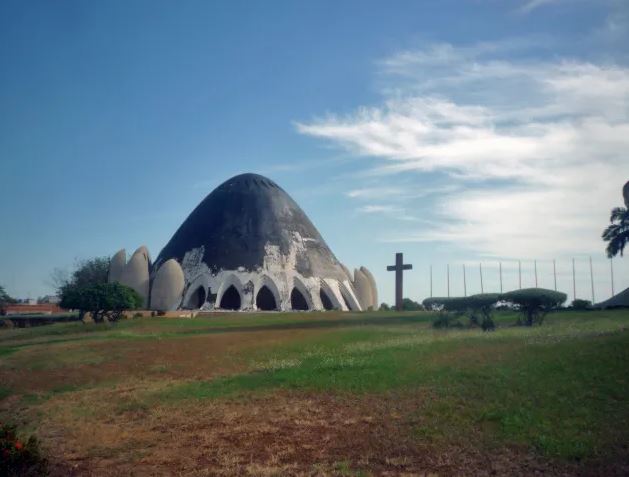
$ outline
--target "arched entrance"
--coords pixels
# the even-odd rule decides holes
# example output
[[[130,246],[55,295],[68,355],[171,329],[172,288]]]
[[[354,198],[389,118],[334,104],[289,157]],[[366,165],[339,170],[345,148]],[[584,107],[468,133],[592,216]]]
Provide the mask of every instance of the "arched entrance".
[[[307,301],[301,291],[294,287],[291,293],[291,309],[298,311],[306,311],[309,309]]]
[[[325,310],[333,310],[334,308],[333,304],[330,298],[326,292],[323,288],[320,288],[320,299],[323,306]]]
[[[258,310],[269,311],[273,310],[277,310],[277,304],[274,296],[270,289],[265,285],[261,287],[256,296],[256,306]]]
[[[222,309],[239,310],[241,306],[241,298],[239,293],[234,285],[230,285],[227,290],[223,294],[219,306]]]
[[[206,300],[206,292],[204,286],[200,286],[191,294],[186,307],[190,309],[198,309],[202,307]]]

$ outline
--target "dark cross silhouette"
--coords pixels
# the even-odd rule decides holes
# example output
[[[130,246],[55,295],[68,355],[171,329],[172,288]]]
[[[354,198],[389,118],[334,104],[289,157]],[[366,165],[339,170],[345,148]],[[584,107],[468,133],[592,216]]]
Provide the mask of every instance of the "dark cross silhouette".
[[[395,303],[397,311],[402,311],[403,303],[403,271],[412,269],[412,265],[403,263],[403,253],[396,253],[396,260],[395,265],[391,266],[387,266],[387,271],[395,271],[396,273],[395,297],[396,303]]]

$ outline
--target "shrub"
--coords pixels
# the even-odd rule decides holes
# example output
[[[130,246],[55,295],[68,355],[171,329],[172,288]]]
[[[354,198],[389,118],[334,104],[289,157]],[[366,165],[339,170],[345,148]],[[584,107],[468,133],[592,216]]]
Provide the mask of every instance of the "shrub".
[[[61,288],[61,307],[68,309],[78,309],[82,315],[89,311],[95,323],[106,321],[117,321],[125,310],[136,309],[140,307],[143,301],[139,294],[133,289],[119,283],[97,283],[97,284],[81,286],[82,285],[67,284]]]
[[[391,308],[387,303],[383,302],[384,303],[381,303],[379,310],[382,311],[390,311],[391,309]]]
[[[433,322],[433,327],[437,329],[458,328],[462,328],[463,326],[459,319],[459,315],[445,311],[441,311]]]
[[[45,459],[41,456],[37,439],[33,435],[24,443],[17,438],[15,426],[0,423],[0,476],[30,476],[47,475],[47,464]]]
[[[439,297],[424,299],[423,304],[427,309],[438,310],[462,314],[466,314],[470,321],[470,326],[480,326],[485,330],[495,329],[495,325],[491,317],[495,305],[500,299],[500,294],[479,294],[466,297]]]
[[[403,298],[402,307],[403,311],[418,311],[423,310],[423,306],[419,303],[412,300],[408,298]]]
[[[587,310],[592,309],[592,305],[591,301],[582,299],[576,299],[572,301],[571,305],[574,310]]]
[[[537,288],[531,288],[512,291],[504,294],[501,298],[519,306],[520,311],[524,320],[518,320],[518,324],[522,324],[526,326],[531,326],[534,324],[542,324],[545,316],[549,311],[558,307],[566,301],[567,295],[563,293],[552,290]]]

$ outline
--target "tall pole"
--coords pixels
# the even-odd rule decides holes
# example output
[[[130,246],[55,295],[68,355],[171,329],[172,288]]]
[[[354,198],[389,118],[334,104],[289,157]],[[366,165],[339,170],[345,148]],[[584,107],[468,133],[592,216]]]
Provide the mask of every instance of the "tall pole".
[[[519,289],[522,289],[522,285],[521,270],[521,260],[518,260],[518,267],[519,285]]]
[[[433,295],[433,287],[432,270],[432,265],[430,265],[430,295],[431,299]]]
[[[592,304],[596,303],[595,302],[595,295],[594,286],[593,273],[592,258],[590,255],[589,259],[590,271],[591,284],[592,300]]]
[[[503,284],[502,269],[502,265],[500,261],[499,263],[499,268],[500,286],[500,292],[502,295],[503,291]]]
[[[447,296],[450,297],[450,273],[449,264],[447,264]]]
[[[573,281],[573,299],[576,299],[576,279],[575,264],[575,260],[576,259],[572,258],[572,263]]]
[[[610,258],[610,264],[611,282],[611,288],[612,296],[616,295],[615,294],[614,289],[614,282],[613,263],[613,258]]]
[[[557,260],[553,259],[553,265],[554,283],[554,288],[556,292],[557,290],[557,283],[556,266],[556,261]]]
[[[464,290],[464,294],[465,298],[467,296],[466,279],[466,273],[465,264],[463,264],[463,280]]]
[[[479,263],[480,282],[481,288],[481,293],[484,293],[483,280],[482,267],[482,263]]]
[[[535,283],[535,287],[538,288],[538,278],[537,269],[536,260],[534,260],[534,267]]]

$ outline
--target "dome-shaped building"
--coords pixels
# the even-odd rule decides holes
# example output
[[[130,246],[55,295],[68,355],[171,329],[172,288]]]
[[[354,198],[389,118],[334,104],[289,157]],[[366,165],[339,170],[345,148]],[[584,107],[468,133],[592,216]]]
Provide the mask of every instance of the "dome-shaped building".
[[[291,197],[273,181],[257,174],[242,174],[226,181],[209,194],[190,214],[163,249],[153,264],[149,264],[151,285],[159,281],[159,287],[151,286],[150,304],[160,303],[159,308],[258,310],[363,310],[377,307],[377,292],[373,276],[364,267],[354,273],[361,280],[353,280],[348,270],[337,259],[306,215]],[[175,288],[169,288],[170,275],[177,275]],[[134,275],[112,269],[112,276]],[[164,295],[179,297],[165,304]],[[174,272],[178,264],[181,268],[182,278]],[[126,266],[118,258],[116,266]]]

